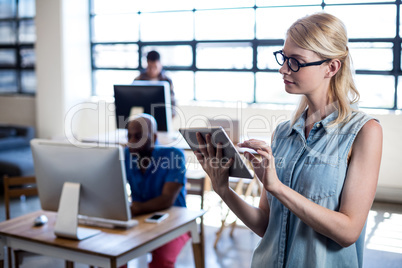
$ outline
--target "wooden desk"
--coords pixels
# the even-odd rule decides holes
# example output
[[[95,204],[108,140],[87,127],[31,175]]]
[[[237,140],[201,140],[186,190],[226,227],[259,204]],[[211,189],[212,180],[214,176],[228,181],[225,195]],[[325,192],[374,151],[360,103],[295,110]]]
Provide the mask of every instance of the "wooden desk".
[[[115,268],[120,266],[135,258],[143,255],[157,248],[175,238],[187,232],[191,232],[195,263],[195,267],[199,268],[203,268],[204,264],[200,242],[200,238],[197,226],[196,219],[204,214],[204,211],[192,211],[185,208],[173,207],[165,211],[169,213],[169,217],[161,223],[157,224],[143,222],[149,214],[136,217],[139,221],[139,225],[127,230],[99,228],[102,232],[99,234],[81,241],[59,238],[55,236],[53,231],[56,217],[56,213],[52,212],[38,211],[6,221],[0,223],[0,265],[4,259],[4,246],[21,249],[27,251],[47,256],[50,256],[80,263],[107,268]],[[46,214],[49,220],[48,223],[41,227],[33,227],[34,218],[41,214]]]

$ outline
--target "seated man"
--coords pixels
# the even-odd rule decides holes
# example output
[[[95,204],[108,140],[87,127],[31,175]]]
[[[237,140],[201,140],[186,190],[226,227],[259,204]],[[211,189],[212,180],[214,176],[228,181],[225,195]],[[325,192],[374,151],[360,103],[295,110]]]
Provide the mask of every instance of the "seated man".
[[[157,126],[155,119],[151,115],[145,114],[139,114],[129,120],[127,124],[128,134],[128,146],[125,151],[125,163],[127,175],[127,180],[131,188],[132,196],[132,200],[131,211],[133,216],[136,215],[158,211],[166,209],[172,206],[186,207],[185,197],[186,191],[184,186],[186,182],[185,173],[185,161],[183,152],[176,148],[160,147],[155,145]],[[149,263],[149,267],[174,267],[176,259],[182,248],[190,238],[190,234],[184,234],[152,252],[152,262]]]

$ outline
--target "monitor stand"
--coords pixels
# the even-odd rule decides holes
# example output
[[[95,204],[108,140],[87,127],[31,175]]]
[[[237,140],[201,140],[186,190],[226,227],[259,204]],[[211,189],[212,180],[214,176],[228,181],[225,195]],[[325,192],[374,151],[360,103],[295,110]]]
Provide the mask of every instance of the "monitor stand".
[[[78,240],[82,240],[100,233],[102,231],[94,229],[81,227],[78,227],[78,211],[79,207],[80,187],[80,183],[65,182],[63,186],[62,192],[59,205],[57,218],[54,231],[56,236],[58,237],[74,239]]]

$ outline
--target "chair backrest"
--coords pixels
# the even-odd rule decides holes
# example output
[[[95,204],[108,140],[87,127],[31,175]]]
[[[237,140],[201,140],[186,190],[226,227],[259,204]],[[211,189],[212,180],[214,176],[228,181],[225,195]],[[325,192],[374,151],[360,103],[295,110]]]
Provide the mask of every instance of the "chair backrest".
[[[226,119],[210,119],[212,118],[208,119],[211,126],[214,127],[222,126],[225,131],[234,144],[238,143],[240,141],[240,137],[239,120],[233,119],[228,120]]]
[[[186,173],[186,178],[187,182],[186,186],[187,194],[195,195],[199,195],[201,198],[201,209],[203,209],[204,197],[205,179],[206,175],[205,172],[201,171],[196,171],[188,170]]]
[[[9,177],[6,174],[3,178],[5,207],[6,215],[6,220],[10,219],[10,199],[12,198],[19,197],[23,195],[28,196],[33,196],[38,195],[36,184],[36,179],[34,176],[16,177]]]

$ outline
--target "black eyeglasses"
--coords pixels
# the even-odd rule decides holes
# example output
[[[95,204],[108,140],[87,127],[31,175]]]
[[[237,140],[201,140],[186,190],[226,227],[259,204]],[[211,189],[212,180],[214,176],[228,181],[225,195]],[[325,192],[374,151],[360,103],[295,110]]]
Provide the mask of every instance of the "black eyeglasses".
[[[314,62],[306,63],[301,64],[297,59],[292,57],[288,57],[284,55],[282,50],[281,50],[273,53],[276,59],[277,63],[281,66],[283,66],[286,61],[288,61],[288,66],[293,72],[297,72],[301,69],[300,68],[309,66],[320,65],[329,60],[330,59],[327,59],[319,61]]]

